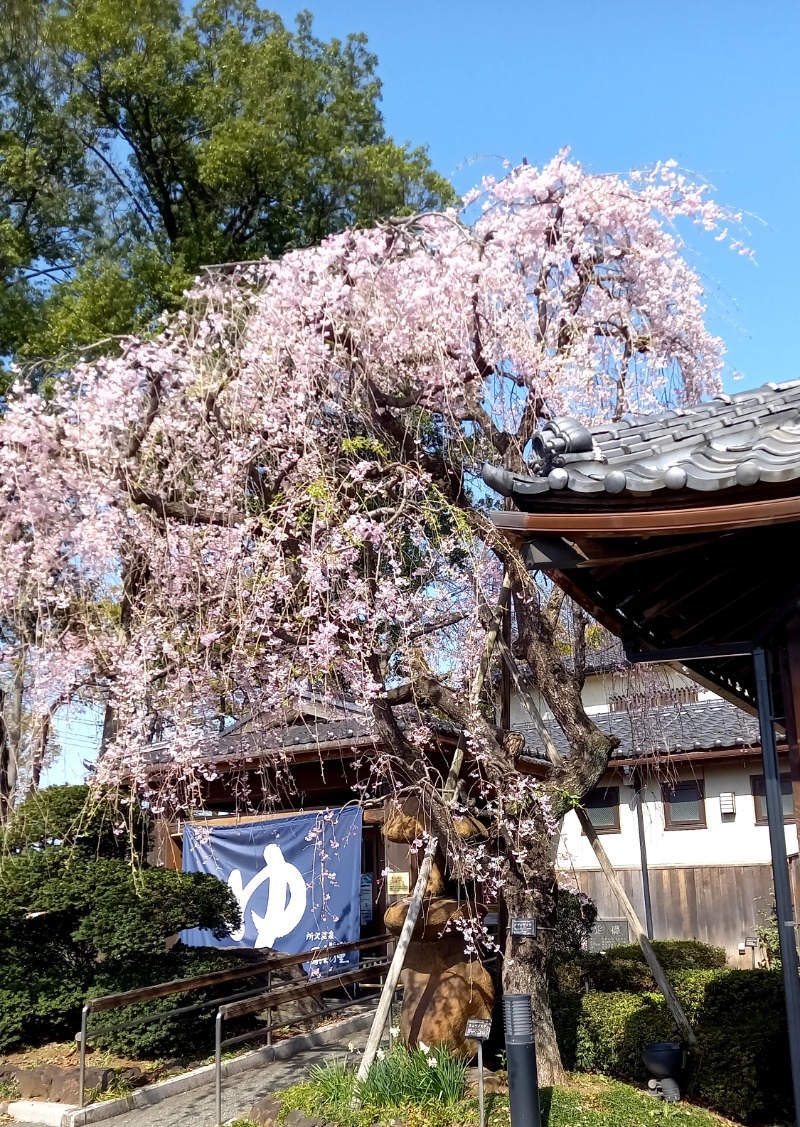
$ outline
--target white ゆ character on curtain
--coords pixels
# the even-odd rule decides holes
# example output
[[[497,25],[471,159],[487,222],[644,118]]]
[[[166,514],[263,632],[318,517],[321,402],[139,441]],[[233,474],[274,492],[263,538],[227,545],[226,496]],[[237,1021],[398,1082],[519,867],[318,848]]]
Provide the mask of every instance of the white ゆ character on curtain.
[[[247,922],[246,913],[249,906],[256,931],[254,946],[258,948],[273,948],[276,940],[289,934],[300,922],[305,914],[307,902],[307,890],[304,878],[295,866],[286,861],[278,844],[268,844],[264,849],[265,866],[244,886],[240,869],[233,869],[228,879],[228,884],[236,897],[242,913],[242,925],[230,934],[235,942],[243,940]],[[253,897],[266,882],[269,882],[265,911],[263,916],[258,915],[250,904]]]

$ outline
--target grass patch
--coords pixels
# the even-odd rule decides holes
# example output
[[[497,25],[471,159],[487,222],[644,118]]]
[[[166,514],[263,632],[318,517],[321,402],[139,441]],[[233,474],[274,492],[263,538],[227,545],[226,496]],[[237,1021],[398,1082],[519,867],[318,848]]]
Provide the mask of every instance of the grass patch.
[[[0,1102],[9,1102],[19,1098],[19,1088],[16,1079],[0,1079]]]
[[[291,1088],[283,1093],[281,1116],[283,1121],[291,1110],[298,1109],[312,1117],[319,1117],[339,1127],[368,1127],[400,1119],[406,1127],[478,1127],[478,1100],[463,1098],[463,1071],[461,1096],[445,1103],[445,1097],[414,1099],[413,1071],[404,1092],[397,1090],[393,1080],[387,1088],[381,1079],[374,1086],[369,1083],[362,1088],[362,1107],[354,1110],[350,1105],[354,1090],[355,1070],[337,1061],[325,1066],[317,1066],[306,1083]],[[639,1088],[603,1077],[577,1074],[570,1077],[569,1086],[542,1090],[540,1094],[543,1127],[719,1127],[725,1121],[713,1113],[687,1103],[667,1104],[655,1100]],[[486,1098],[487,1127],[510,1127],[508,1097],[491,1095]],[[235,1127],[251,1127],[243,1119]]]
[[[463,1101],[466,1087],[466,1064],[442,1046],[408,1049],[397,1041],[389,1052],[380,1051],[365,1082],[357,1084],[355,1066],[336,1060],[310,1068],[308,1082],[287,1091],[283,1096],[282,1116],[295,1109],[333,1120],[342,1127],[355,1127],[376,1122],[377,1113],[402,1108],[404,1121],[410,1127],[414,1127],[413,1110],[425,1108],[425,1119],[420,1121],[438,1126],[453,1123],[453,1109]],[[353,1109],[354,1099],[361,1105]]]

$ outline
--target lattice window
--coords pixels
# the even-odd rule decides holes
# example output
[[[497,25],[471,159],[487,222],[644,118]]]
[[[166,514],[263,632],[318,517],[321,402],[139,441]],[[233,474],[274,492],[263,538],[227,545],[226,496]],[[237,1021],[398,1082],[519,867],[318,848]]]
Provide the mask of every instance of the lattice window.
[[[660,690],[652,694],[634,693],[626,695],[618,694],[611,694],[608,699],[610,711],[614,712],[637,711],[649,708],[673,705],[677,706],[695,703],[699,700],[699,689],[694,687],[686,687]]]

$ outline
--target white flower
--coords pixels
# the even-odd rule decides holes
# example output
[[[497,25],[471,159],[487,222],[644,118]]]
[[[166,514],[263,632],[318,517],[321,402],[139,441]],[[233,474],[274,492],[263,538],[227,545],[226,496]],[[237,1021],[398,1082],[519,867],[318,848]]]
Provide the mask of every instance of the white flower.
[[[354,1052],[356,1047],[354,1043],[355,1042],[350,1041],[348,1044],[347,1048],[350,1053]]]
[[[385,1058],[386,1054],[384,1050],[379,1048],[377,1051],[376,1055],[378,1060],[382,1060]]]
[[[429,1054],[430,1050],[429,1046],[424,1043],[423,1041],[419,1041],[418,1044],[419,1049],[425,1054]]]
[[[390,1035],[394,1038],[398,1037],[400,1032],[399,1027],[395,1026],[390,1026]]]
[[[433,1056],[428,1059],[428,1066],[431,1068],[435,1068],[437,1065],[437,1059]]]

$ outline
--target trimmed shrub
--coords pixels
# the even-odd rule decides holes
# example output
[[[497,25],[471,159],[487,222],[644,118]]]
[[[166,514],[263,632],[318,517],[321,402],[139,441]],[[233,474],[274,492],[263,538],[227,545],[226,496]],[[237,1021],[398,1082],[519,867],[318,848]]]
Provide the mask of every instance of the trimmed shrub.
[[[187,927],[207,927],[220,937],[239,924],[240,910],[231,889],[212,875],[179,873],[146,865],[146,813],[129,801],[116,804],[94,795],[85,787],[49,787],[27,798],[14,813],[11,825],[0,832],[0,953],[0,1050],[74,1035],[78,1027],[80,1008],[90,988],[97,994],[115,993],[128,987],[148,985],[194,973],[165,952],[167,938]],[[158,1052],[170,1052],[164,1029],[151,1033],[147,1025],[141,1030],[141,1044],[158,1042]],[[205,969],[195,953],[180,957]]]
[[[139,805],[120,795],[92,794],[85,785],[57,785],[30,794],[16,809],[10,825],[0,830],[0,843],[5,854],[23,852],[33,847],[42,849],[55,844],[64,847],[85,848],[91,856],[129,859],[132,850],[139,857],[146,853],[148,844],[146,815]]]
[[[664,970],[698,970],[724,968],[726,964],[726,954],[724,948],[704,943],[697,940],[653,940],[652,946]],[[640,961],[645,964],[645,958],[638,944],[627,944],[610,949],[605,958]]]
[[[637,993],[656,989],[656,985],[642,952],[638,944],[628,944],[615,947],[606,952],[588,956],[583,963],[595,989],[603,991],[626,991]],[[726,954],[723,948],[691,940],[655,940],[652,945],[662,967],[666,971],[712,970],[724,968],[726,964]]]
[[[637,994],[653,990],[656,986],[647,963],[626,959],[610,959],[602,954],[595,954],[588,957],[583,968],[595,990],[603,992],[626,992]]]
[[[168,953],[146,956],[134,962],[113,960],[100,965],[89,995],[99,997],[157,983],[168,982],[241,965],[242,957],[233,952],[186,948],[179,944]],[[92,1038],[91,1045],[138,1059],[191,1055],[213,1048],[215,1007],[210,1007],[187,1015],[171,1017]],[[199,990],[170,996],[100,1015],[93,1023],[112,1026],[138,1017],[167,1011],[185,1005],[193,1005],[255,986],[267,987],[263,978],[257,979],[241,979],[214,989]]]
[[[654,994],[635,995],[623,992],[606,994],[592,993],[584,996],[581,1016],[576,1035],[575,1068],[584,1071],[594,1071],[632,1080],[645,1080],[648,1074],[641,1059],[641,1047],[650,1041],[670,1040],[676,1036],[675,1025],[662,997]]]
[[[783,993],[780,975],[774,971],[716,970],[671,972],[670,979],[698,1038],[699,1050],[691,1073],[690,1090],[723,1114],[744,1120],[768,1120],[792,1117],[792,1099]],[[651,1041],[679,1039],[679,1035],[662,995],[650,992],[637,995],[627,992],[594,992],[580,998],[554,997],[553,1015],[565,1065],[582,1070],[602,1072],[623,1079],[643,1081],[648,1077],[640,1056],[643,1045]]]

